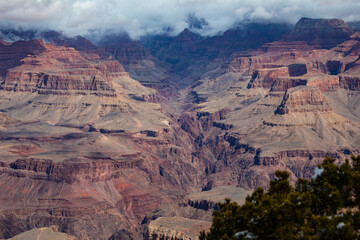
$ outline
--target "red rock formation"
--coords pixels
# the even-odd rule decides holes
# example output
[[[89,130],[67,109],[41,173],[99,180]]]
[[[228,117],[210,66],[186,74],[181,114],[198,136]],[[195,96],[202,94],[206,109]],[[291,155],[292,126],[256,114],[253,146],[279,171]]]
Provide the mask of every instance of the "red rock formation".
[[[33,41],[21,41],[15,42],[10,45],[6,45],[0,44],[0,53],[1,51],[0,58],[1,63],[0,68],[0,74],[5,77],[7,70],[15,67],[21,64],[20,60],[21,60],[29,55],[33,55],[38,54],[44,52],[46,48],[45,47],[41,40],[35,40]]]
[[[42,53],[25,57],[21,61],[21,66],[8,70],[3,87],[6,91],[24,91],[62,95],[77,94],[83,95],[92,92],[96,92],[108,96],[115,96],[115,91],[109,79],[116,77],[127,76],[122,66],[117,61],[109,61],[94,63],[90,62],[81,56],[78,51],[72,48],[58,47],[42,44],[43,49]]]
[[[0,39],[0,45],[11,45],[11,43],[7,42],[2,39]]]
[[[307,84],[307,80],[303,78],[289,77],[286,77],[282,78],[277,78],[271,87],[271,91],[286,91],[287,89],[302,85],[306,85]]]
[[[95,52],[91,57],[72,48],[51,46],[40,42],[40,51],[29,52],[31,56],[19,54],[19,62],[4,69],[5,80],[1,81],[0,102],[0,237],[9,237],[32,228],[56,223],[61,230],[83,239],[113,239],[120,233],[135,238],[139,230],[139,226],[146,215],[164,203],[177,203],[180,197],[195,189],[209,190],[222,185],[236,185],[250,189],[267,185],[276,169],[291,171],[291,180],[301,177],[311,177],[313,167],[327,155],[341,159],[350,154],[359,152],[358,94],[350,90],[358,90],[358,38],[355,34],[351,39],[330,50],[312,48],[325,43],[318,40],[307,43],[299,41],[269,43],[254,51],[232,52],[251,46],[257,47],[265,41],[262,36],[277,30],[273,28],[265,29],[255,24],[256,29],[234,29],[221,36],[203,39],[188,31],[175,38],[162,36],[155,52],[165,63],[157,60],[137,42],[128,39],[117,43],[112,40],[103,45],[106,51]],[[129,77],[125,70],[149,86],[163,90],[170,81],[180,81],[184,85],[200,80],[179,93],[178,97],[167,101],[154,90],[146,88]],[[331,35],[344,27],[328,21],[324,31],[331,37],[329,45],[342,38],[342,33],[338,37]],[[195,211],[190,205],[200,208],[213,208],[215,201],[188,200],[185,208]],[[321,30],[316,23],[307,33],[305,28],[299,27],[299,34],[315,35]],[[88,41],[77,38],[85,52],[92,48]],[[178,72],[184,76],[176,79],[168,72]],[[112,55],[116,56],[117,61],[104,61]],[[202,209],[198,209],[189,216],[197,217]],[[12,49],[14,44],[0,48]],[[19,53],[8,51],[9,56]],[[252,34],[240,35],[247,31]],[[339,86],[346,89],[337,90]]]
[[[286,40],[291,41],[304,41],[311,45],[315,46],[317,48],[324,48],[328,49],[333,47],[349,39],[353,32],[346,24],[343,20],[337,19],[319,19],[301,18],[297,23],[294,28],[289,34],[286,38]]]
[[[64,240],[75,240],[75,237],[62,233],[60,233],[55,225],[52,225],[54,226],[41,228],[31,230],[18,235],[13,238],[12,238],[8,240],[16,240],[23,239],[32,240],[45,239]]]
[[[344,75],[340,76],[340,87],[342,87],[342,88],[354,91],[360,91],[360,78],[357,76],[349,76]]]
[[[186,240],[197,239],[200,231],[205,230],[207,231],[210,227],[212,223],[197,220],[180,217],[161,217],[151,222],[150,223],[148,229],[148,237],[145,239],[154,240],[168,239],[179,240]]]
[[[275,42],[263,45],[259,50],[234,53],[231,58],[209,74],[204,74],[202,79],[194,86],[196,109],[201,108],[201,118],[185,118],[183,124],[186,131],[195,133],[197,148],[196,156],[213,159],[213,163],[209,164],[206,169],[207,176],[202,188],[208,190],[218,185],[234,184],[252,188],[266,183],[275,169],[286,169],[292,172],[291,180],[297,177],[311,177],[312,168],[327,155],[340,159],[349,154],[359,152],[355,143],[359,137],[351,134],[359,127],[356,121],[348,119],[352,111],[358,116],[357,110],[353,106],[353,102],[358,102],[356,93],[343,94],[346,91],[337,91],[339,87],[347,89],[358,90],[356,77],[359,73],[357,47],[358,43],[355,36],[351,39],[330,50],[314,49],[315,45],[310,46],[303,42]],[[210,114],[206,115],[207,111],[215,112],[225,106],[231,107],[231,111],[225,118],[213,122],[212,127],[208,125]],[[337,103],[344,101],[344,106]]]
[[[328,103],[319,89],[315,88],[308,87],[304,87],[300,86],[301,87],[297,87],[289,89],[286,92],[280,106],[279,106],[275,112],[277,114],[288,114],[296,112],[325,112],[332,111],[331,107]]]
[[[312,47],[307,44],[306,42],[302,41],[293,41],[289,42],[283,41],[276,41],[274,42],[266,43],[260,47],[264,52],[275,53],[281,53],[281,55],[287,54],[289,51],[291,56],[296,57],[296,55],[302,52],[308,52],[312,50]]]
[[[71,38],[67,37],[60,33],[55,31],[44,31],[46,32],[42,32],[38,35],[43,38],[52,43],[56,45],[67,47],[71,47],[74,48],[79,51],[86,52],[96,51],[98,49],[97,48],[92,42],[85,38],[81,36],[77,36],[73,38]]]
[[[248,88],[256,88],[261,87],[266,88],[270,88],[277,78],[287,76],[289,76],[289,71],[287,67],[283,67],[281,68],[261,69],[254,72],[251,80],[248,85]]]
[[[336,91],[339,87],[339,77],[337,76],[324,75],[326,74],[323,75],[313,76],[309,78],[306,85],[311,87],[315,87],[319,89],[323,92]]]
[[[191,155],[191,148],[174,148],[174,146],[191,146],[190,136],[176,126],[168,116],[164,114],[160,104],[151,103],[159,100],[156,91],[143,86],[138,82],[130,78],[118,61],[91,61],[85,58],[75,49],[44,44],[38,40],[41,51],[29,56],[24,56],[18,66],[7,70],[5,81],[1,83],[0,110],[7,112],[0,115],[0,143],[1,147],[0,172],[0,200],[2,208],[0,212],[0,238],[9,237],[35,227],[41,227],[50,222],[58,225],[61,230],[76,236],[81,239],[107,239],[116,232],[126,228],[134,235],[145,214],[151,212],[164,202],[172,202],[178,195],[186,192],[194,179],[203,174],[192,165],[202,164],[197,158]],[[14,49],[13,55],[18,56]]]
[[[306,64],[292,64],[288,66],[289,71],[289,75],[292,76],[301,76],[307,73],[307,68]]]
[[[107,36],[100,44],[101,48],[113,55],[120,63],[124,65],[135,64],[142,60],[149,59],[150,55],[149,51],[140,44],[140,42],[131,40],[129,36],[125,34],[119,35]]]

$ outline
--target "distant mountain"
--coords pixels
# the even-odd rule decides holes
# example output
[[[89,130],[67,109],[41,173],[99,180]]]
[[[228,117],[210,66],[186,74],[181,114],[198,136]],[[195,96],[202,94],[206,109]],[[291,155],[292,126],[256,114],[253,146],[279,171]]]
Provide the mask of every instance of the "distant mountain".
[[[343,20],[337,19],[319,19],[301,18],[297,23],[294,28],[289,34],[286,38],[287,41],[304,41],[313,46],[317,48],[322,48],[329,49],[349,39],[350,36],[354,33]]]
[[[347,24],[351,30],[352,29],[354,31],[360,31],[360,21],[355,21],[351,22],[347,22]]]
[[[259,48],[263,43],[279,40],[292,29],[288,24],[267,24],[249,23],[251,24],[240,25],[236,28],[230,29],[223,33],[212,37],[203,37],[193,32],[188,29],[184,29],[180,34],[174,37],[170,37],[165,35],[159,36],[147,36],[142,39],[142,44],[156,57],[160,60],[169,63],[172,67],[172,71],[183,77],[183,80],[179,83],[184,86],[194,81],[187,77],[192,75],[192,79],[196,79],[205,72],[207,67],[211,61],[218,57],[226,59],[234,52]],[[196,68],[192,67],[196,64]]]
[[[0,29],[0,38],[5,41],[12,42],[20,40],[24,40],[28,41],[38,39],[40,39],[46,43],[53,43],[57,45],[69,47],[73,47],[80,51],[84,51],[95,50],[96,46],[87,39],[82,36],[68,37],[61,33],[51,30],[21,30],[9,29],[3,28],[5,29]]]

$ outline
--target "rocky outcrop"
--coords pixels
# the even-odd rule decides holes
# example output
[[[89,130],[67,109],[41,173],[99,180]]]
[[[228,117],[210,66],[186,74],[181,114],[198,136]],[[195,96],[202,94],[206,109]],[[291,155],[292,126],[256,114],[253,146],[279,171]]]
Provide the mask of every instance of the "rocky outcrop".
[[[277,78],[271,87],[271,91],[285,91],[290,88],[292,88],[298,86],[305,85],[307,84],[307,80],[303,78],[304,79],[293,77],[287,77],[283,78]]]
[[[337,153],[321,151],[298,150],[297,150],[287,150],[289,151],[284,151],[278,152],[272,157],[262,157],[260,156],[256,157],[255,162],[256,165],[261,165],[265,166],[278,165],[281,161],[281,160],[289,158],[303,158],[311,160],[316,159],[323,159],[327,157],[338,158],[340,158],[339,157]]]
[[[316,75],[318,76],[313,76],[309,77],[309,78],[306,85],[310,87],[314,87],[319,89],[323,92],[329,92],[336,91],[339,87],[339,78],[338,76],[322,75]]]
[[[342,19],[319,19],[301,18],[297,23],[292,31],[288,35],[286,38],[287,41],[304,41],[313,46],[317,48],[324,48],[329,49],[349,39],[353,32]]]
[[[285,41],[275,41],[273,42],[269,42],[264,44],[259,48],[261,49],[265,52],[272,53],[281,53],[281,55],[288,55],[294,58],[295,58],[302,54],[302,52],[310,52],[313,48],[306,43],[307,42],[301,41],[289,41],[291,42]]]
[[[197,47],[196,45],[198,41],[202,39],[203,38],[199,35],[193,32],[192,32],[187,28],[184,29],[184,30],[177,35],[169,46],[173,51],[178,53],[183,52],[189,53],[190,52],[195,52]]]
[[[289,76],[289,71],[287,67],[283,67],[281,68],[262,69],[254,72],[251,80],[248,85],[248,88],[257,88],[261,87],[266,88],[270,88],[277,78],[287,76]]]
[[[97,47],[89,40],[82,36],[76,36],[72,38],[65,36],[62,34],[58,32],[54,31],[43,31],[45,32],[41,32],[38,34],[41,38],[46,40],[46,42],[52,43],[59,46],[70,47],[74,48],[79,51],[84,52],[88,54],[93,52],[94,54],[97,50]]]
[[[279,40],[283,35],[289,31],[290,26],[285,24],[272,24],[251,23],[247,24],[242,24],[226,31],[222,35],[218,35],[211,37],[202,37],[194,32],[193,29],[186,29],[177,36],[173,37],[165,35],[157,36],[150,36],[143,39],[142,42],[150,51],[153,55],[171,65],[171,70],[183,77],[174,80],[179,84],[183,86],[192,84],[202,76],[206,72],[214,69],[213,64],[217,66],[223,64],[231,54],[235,53],[242,50],[253,49],[260,47],[263,43]],[[226,72],[234,70],[227,67],[221,70]],[[197,67],[192,66],[197,65]]]
[[[344,72],[345,68],[344,64],[340,61],[333,60],[331,61],[327,61],[326,65],[329,73],[331,75],[337,75],[342,72]]]
[[[202,163],[194,156],[190,138],[166,112],[166,103],[153,103],[161,100],[156,90],[150,89],[133,80],[118,61],[86,58],[73,48],[56,46],[37,41],[43,51],[22,58],[17,66],[6,70],[6,78],[1,82],[0,97],[0,183],[2,208],[0,212],[0,237],[8,238],[32,228],[45,226],[49,223],[58,225],[59,230],[83,239],[99,239],[106,240],[122,229],[127,229],[134,237],[138,233],[140,223],[144,216],[166,202],[171,204],[191,186],[190,182],[201,175]],[[22,43],[16,42],[10,46]]]
[[[145,239],[154,240],[166,239],[183,240],[197,240],[201,230],[209,231],[207,230],[211,227],[211,222],[207,222],[196,220],[179,217],[160,217],[155,220],[150,222],[148,229],[148,237]]]
[[[100,43],[100,47],[114,56],[120,63],[124,65],[135,64],[141,61],[141,60],[145,60],[150,58],[150,54],[148,50],[141,45],[140,42],[131,40],[127,34],[123,34],[121,35],[110,35],[105,37]]]
[[[44,45],[41,40],[36,40],[32,41],[21,41],[15,42],[11,44],[0,44],[0,53],[1,51],[0,58],[1,63],[0,68],[0,74],[3,78],[6,74],[7,70],[15,67],[21,64],[21,60],[29,55],[32,55],[39,54],[45,51],[46,49]]]
[[[0,45],[10,45],[12,44],[8,42],[3,40],[3,39],[0,38]]]
[[[88,132],[80,137],[73,133],[58,139],[54,138],[54,132],[48,131],[43,139],[36,137],[30,133],[24,133],[20,141],[38,145],[41,150],[41,155],[48,159],[36,159],[31,157],[40,153],[29,148],[14,148],[19,140],[14,137],[10,140],[7,133],[1,132],[1,136],[8,140],[0,140],[1,145],[5,142],[13,146],[8,154],[1,148],[2,159],[0,173],[0,199],[2,206],[0,213],[0,236],[7,238],[33,227],[41,227],[49,223],[58,225],[60,230],[83,239],[107,239],[122,229],[128,229],[134,237],[137,233],[136,229],[146,214],[153,211],[163,203],[176,201],[179,195],[183,194],[182,188],[189,186],[190,179],[194,178],[198,173],[192,164],[199,165],[197,158],[191,158],[191,151],[180,148],[174,149],[170,142],[177,143],[169,136],[169,140],[161,145],[155,142],[151,144],[146,141],[142,142],[133,140],[124,133],[110,133]],[[177,138],[183,138],[181,129],[177,129]],[[22,155],[30,155],[30,157],[16,157],[20,150]],[[14,157],[19,159],[11,162],[7,160]],[[101,136],[98,140],[93,139],[94,135]],[[184,163],[182,159],[188,159],[190,163]],[[146,140],[146,136],[139,136],[138,140],[142,138]],[[61,127],[62,131],[68,131],[69,129]],[[59,150],[59,143],[64,150]],[[155,140],[160,142],[159,135]]]
[[[285,91],[291,88],[293,88],[299,86],[303,86],[305,85],[310,87],[314,87],[319,89],[323,92],[327,92],[336,91],[339,87],[339,77],[337,76],[333,76],[325,74],[318,74],[314,75],[306,75],[301,77],[303,78],[293,77],[287,77],[277,78],[271,87],[271,91]]]
[[[117,61],[111,61],[95,64],[85,59],[75,50],[71,48],[57,47],[40,43],[45,50],[40,54],[29,56],[21,60],[21,65],[8,71],[2,88],[7,91],[20,91],[37,92],[43,94],[53,94],[62,95],[81,94],[79,95],[89,94],[92,92],[102,95],[109,96],[116,96],[115,91],[109,80],[118,77],[127,76],[122,67]]]
[[[340,75],[339,79],[340,85],[342,88],[354,91],[360,91],[360,78],[357,76],[348,76],[344,74],[345,75]]]
[[[299,86],[294,88],[288,89],[285,93],[284,97],[279,107],[276,109],[275,114],[288,114],[298,112],[325,112],[332,111],[332,107],[328,103],[320,90],[316,88],[306,87]]]
[[[105,181],[114,178],[118,174],[119,170],[135,168],[135,167],[140,166],[143,160],[134,158],[133,159],[118,161],[109,159],[108,161],[91,161],[87,162],[73,161],[74,162],[69,161],[58,163],[54,163],[53,161],[45,159],[19,159],[11,163],[6,167],[1,169],[0,172],[19,177],[28,177],[34,179],[41,179],[50,181],[71,183],[86,180],[93,182]]]
[[[126,72],[128,72],[130,77],[140,82],[145,86],[155,89],[159,92],[161,92],[164,97],[172,97],[177,87],[173,81],[179,77],[167,68],[170,67],[160,62],[151,55],[148,49],[145,48],[139,41],[131,39],[127,34],[111,34],[104,37],[100,40],[98,53],[102,59],[116,59],[124,68]],[[154,102],[158,100],[149,100]]]
[[[289,71],[289,75],[292,76],[301,76],[307,73],[307,68],[306,64],[292,64],[288,66]]]
[[[325,21],[323,25],[303,19],[296,29],[299,37],[307,34],[316,38],[299,41],[278,41],[287,30],[279,25],[251,24],[232,29],[221,35],[203,38],[188,30],[176,37],[166,36],[149,36],[147,40],[151,47],[147,50],[136,40],[109,37],[98,49],[81,37],[57,43],[62,47],[32,41],[35,50],[25,54],[21,47],[18,53],[14,47],[22,42],[0,45],[5,63],[6,57],[13,56],[16,62],[5,66],[0,82],[0,236],[8,238],[27,230],[56,224],[61,231],[85,240],[131,239],[140,239],[149,228],[149,238],[196,238],[200,229],[193,230],[198,221],[211,222],[211,212],[224,197],[244,199],[247,193],[259,186],[266,187],[277,169],[289,171],[291,182],[300,177],[310,178],[314,167],[327,155],[340,160],[360,152],[358,93],[355,79],[359,72],[359,37],[355,34],[347,41],[331,49],[314,49],[323,44],[329,46],[343,37],[340,23]],[[243,188],[232,191],[228,184]],[[53,33],[53,39],[61,40],[61,36]],[[178,85],[186,87],[177,92]],[[323,41],[324,36],[329,37],[329,42]],[[224,191],[217,191],[221,185]]]
[[[350,80],[358,74],[358,43],[355,36],[331,50],[322,49],[310,42],[300,41],[286,41],[269,43],[254,51],[240,52],[232,55],[231,59],[199,80],[193,89],[197,94],[196,106],[188,109],[204,114],[199,118],[186,119],[186,131],[196,133],[196,156],[200,157],[205,156],[213,161],[206,168],[206,176],[203,186],[204,191],[222,185],[231,184],[251,188],[265,184],[273,177],[272,173],[276,169],[285,169],[290,172],[293,182],[298,177],[311,177],[311,169],[327,155],[341,160],[350,153],[357,152],[358,134],[353,135],[353,130],[358,129],[358,117],[350,117],[358,114],[354,103],[358,101],[357,94],[339,88],[356,90],[356,80]],[[222,120],[213,122],[213,126],[203,128],[203,121],[211,115],[206,112],[215,112],[225,106],[231,106],[231,112]],[[208,201],[200,200],[187,203],[205,209],[213,207]],[[344,77],[349,77],[348,83],[345,83]]]
[[[58,240],[75,240],[75,237],[73,237],[64,233],[58,232],[58,230],[56,226],[51,226],[51,227],[35,229],[28,231],[13,237],[8,240],[45,240],[49,239]]]
[[[197,209],[202,209],[206,211],[212,210],[217,208],[217,203],[222,201],[226,198],[230,198],[231,200],[236,202],[241,205],[245,203],[246,196],[252,193],[251,192],[242,188],[240,188],[233,186],[221,186],[219,187],[215,187],[208,191],[196,192],[185,196],[181,203],[182,206],[190,206]]]
[[[122,230],[117,232],[111,236],[108,240],[134,240],[134,238],[133,238],[131,233],[124,229]]]

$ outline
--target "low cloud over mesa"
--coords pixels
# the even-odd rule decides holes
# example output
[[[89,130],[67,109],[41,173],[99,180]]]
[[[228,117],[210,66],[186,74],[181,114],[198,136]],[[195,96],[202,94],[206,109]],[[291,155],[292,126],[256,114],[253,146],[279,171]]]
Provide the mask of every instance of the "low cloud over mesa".
[[[13,0],[0,2],[0,21],[5,25],[27,28],[42,28],[58,30],[70,35],[102,34],[107,31],[116,32],[128,32],[134,39],[149,33],[165,33],[176,34],[188,26],[202,35],[212,35],[226,30],[238,22],[248,21],[265,22],[280,22],[295,23],[300,17],[325,18],[340,18],[346,21],[353,21],[360,20],[360,2],[356,0],[272,0],[265,1],[259,0],[155,0],[149,1],[139,0]]]

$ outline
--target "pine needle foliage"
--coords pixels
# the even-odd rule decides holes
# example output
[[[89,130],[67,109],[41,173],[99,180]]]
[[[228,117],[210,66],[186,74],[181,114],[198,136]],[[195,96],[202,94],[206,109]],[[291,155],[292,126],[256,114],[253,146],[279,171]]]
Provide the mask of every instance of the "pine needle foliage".
[[[331,240],[335,239],[350,240],[360,239],[359,233],[360,227],[360,157],[351,156],[352,165],[348,159],[341,165],[335,164],[335,159],[329,157],[316,167],[314,177],[309,180],[299,178],[294,187],[289,182],[289,173],[285,171],[276,171],[274,180],[270,181],[269,189],[266,193],[263,188],[257,188],[251,195],[246,198],[246,202],[241,206],[229,199],[225,199],[223,203],[218,203],[219,210],[214,210],[212,227],[208,233],[203,232],[199,235],[200,240],[243,240],[247,239],[270,240]]]

